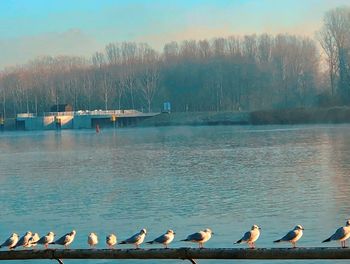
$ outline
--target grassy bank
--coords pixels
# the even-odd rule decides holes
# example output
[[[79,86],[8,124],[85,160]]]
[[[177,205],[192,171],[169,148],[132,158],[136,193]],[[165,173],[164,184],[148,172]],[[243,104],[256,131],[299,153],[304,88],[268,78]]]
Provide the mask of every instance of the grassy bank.
[[[323,123],[327,124],[332,123],[350,123],[350,107],[333,107],[331,108],[303,108],[283,110],[272,110],[248,112],[189,112],[169,113],[171,114],[164,113],[154,117],[145,120],[138,125],[140,126],[169,126],[190,125],[194,126],[203,125],[252,125],[275,124],[312,124]]]
[[[350,123],[350,107],[333,107],[331,108],[303,108],[283,110],[256,111],[250,113],[250,124],[256,125],[265,124],[319,124],[346,123]]]
[[[159,115],[145,120],[140,123],[139,126],[169,126],[190,125],[194,126],[199,125],[238,125],[249,124],[249,113],[243,112],[179,112],[175,113],[163,113]]]

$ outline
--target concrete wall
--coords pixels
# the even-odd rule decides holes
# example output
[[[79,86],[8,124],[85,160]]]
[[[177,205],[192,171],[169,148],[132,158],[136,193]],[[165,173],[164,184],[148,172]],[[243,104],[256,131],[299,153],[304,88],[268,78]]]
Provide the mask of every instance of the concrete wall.
[[[24,126],[25,130],[54,130],[58,127],[56,127],[56,123],[55,116],[47,116],[43,117],[38,117],[24,118],[18,119],[24,121],[25,125]],[[73,127],[73,116],[59,116],[58,118],[60,119],[61,123],[61,129],[72,129]]]
[[[57,115],[59,116],[50,115],[48,116],[40,117],[17,117],[17,120],[25,130],[53,130],[57,129],[57,119],[60,119],[61,129],[89,129],[94,128],[97,123],[101,128],[106,127],[122,127],[135,125],[141,120],[149,116],[127,116],[118,118],[114,124],[111,120],[111,116],[105,115]]]
[[[87,116],[83,116],[83,115],[81,116],[74,116],[73,123],[73,128],[76,129],[90,129],[91,127],[91,116],[85,115]]]
[[[36,118],[41,118],[43,120],[43,124],[41,129],[49,130],[56,129],[55,118],[54,116],[46,116],[44,117],[38,117]],[[26,130],[31,130],[27,128],[27,124],[25,127]]]
[[[29,118],[25,119],[25,130],[42,130],[44,128],[43,123],[43,118],[41,117],[35,117],[33,118]]]
[[[61,124],[61,129],[72,129],[73,127],[73,116],[57,116],[57,119],[59,119]]]

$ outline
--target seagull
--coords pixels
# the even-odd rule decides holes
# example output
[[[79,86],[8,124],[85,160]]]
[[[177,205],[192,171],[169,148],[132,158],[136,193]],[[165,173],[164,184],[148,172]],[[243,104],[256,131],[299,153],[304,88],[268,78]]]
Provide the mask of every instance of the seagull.
[[[150,244],[157,243],[162,244],[166,247],[164,248],[168,248],[168,244],[169,244],[173,241],[175,233],[173,230],[169,229],[166,233],[160,236],[152,241],[146,242],[146,243]]]
[[[37,242],[37,244],[42,244],[46,247],[44,248],[48,248],[48,245],[52,243],[53,243],[55,236],[56,235],[52,232],[48,232],[50,233],[46,233],[48,234],[40,238]]]
[[[31,231],[27,231],[24,236],[21,237],[15,245],[10,248],[12,249],[13,247],[13,249],[17,247],[23,246],[24,247],[30,247],[30,242],[29,242],[32,236],[33,235]]]
[[[18,242],[19,238],[18,234],[14,233],[12,233],[10,237],[2,244],[1,243],[0,248],[3,247],[8,247],[9,249],[13,249],[14,247]]]
[[[40,239],[40,237],[38,233],[34,233],[30,239],[29,238],[28,246],[25,247],[34,247],[38,244],[37,243]]]
[[[203,248],[203,244],[209,240],[211,238],[212,234],[214,234],[211,229],[207,228],[208,229],[205,229],[196,233],[190,235],[185,239],[180,241],[184,241],[197,243],[199,244],[199,248]]]
[[[94,248],[98,243],[98,238],[96,234],[94,233],[90,233],[88,237],[88,243],[90,247]]]
[[[138,249],[140,244],[142,244],[145,238],[147,232],[146,229],[142,229],[139,233],[137,233],[131,237],[119,243],[120,244],[134,244],[136,249]]]
[[[255,247],[255,241],[259,238],[260,234],[260,227],[256,225],[253,225],[251,228],[251,230],[245,233],[241,239],[234,243],[234,244],[238,244],[244,242],[246,242],[250,247],[250,248],[254,249]]]
[[[73,229],[71,232],[66,234],[60,238],[58,239],[54,242],[53,242],[49,244],[55,244],[62,245],[66,248],[72,243],[75,237],[76,233],[75,229],[74,231]]]
[[[106,238],[106,243],[110,249],[114,248],[114,246],[117,242],[117,238],[116,235],[112,234],[109,234]]]
[[[274,243],[285,242],[290,242],[293,246],[293,248],[296,248],[296,242],[303,236],[303,232],[304,228],[300,225],[296,225],[293,230],[289,231],[285,236],[278,240],[275,240]]]
[[[346,248],[346,241],[350,236],[350,220],[347,220],[346,225],[343,227],[338,228],[334,234],[327,239],[323,241],[322,242],[322,243],[327,242],[329,242],[333,240],[339,240],[342,248]]]

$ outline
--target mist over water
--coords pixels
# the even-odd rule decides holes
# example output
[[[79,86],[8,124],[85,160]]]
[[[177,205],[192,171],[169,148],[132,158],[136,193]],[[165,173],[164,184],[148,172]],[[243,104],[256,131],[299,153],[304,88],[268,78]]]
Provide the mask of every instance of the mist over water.
[[[330,235],[350,217],[349,191],[350,151],[350,125],[316,126],[246,126],[134,128],[115,130],[103,130],[98,134],[91,130],[74,131],[6,132],[0,134],[0,242],[4,241],[12,232],[23,233],[29,230],[43,235],[52,230],[58,237],[73,229],[77,229],[77,236],[71,248],[87,248],[87,235],[91,232],[97,232],[100,242],[97,248],[105,248],[105,235],[116,232],[119,242],[144,228],[148,230],[147,242],[171,228],[177,233],[171,247],[197,246],[179,241],[189,234],[208,227],[216,233],[205,247],[241,247],[232,244],[255,223],[262,227],[262,232],[256,247],[275,247],[272,241],[278,239],[297,224],[302,224],[306,230],[298,246],[325,246],[319,243]],[[119,261],[79,261],[65,260],[64,263],[178,263],[182,261],[127,260]],[[208,261],[200,260],[199,263],[217,263],[233,261]],[[243,263],[270,263],[271,261],[246,261]],[[26,263],[53,263],[45,261],[26,261]],[[273,263],[293,263],[296,261],[273,261]],[[311,261],[297,261],[301,263],[315,263]],[[326,246],[339,246],[335,242]],[[287,244],[280,244],[276,246],[290,246]],[[145,249],[151,246],[141,245]]]

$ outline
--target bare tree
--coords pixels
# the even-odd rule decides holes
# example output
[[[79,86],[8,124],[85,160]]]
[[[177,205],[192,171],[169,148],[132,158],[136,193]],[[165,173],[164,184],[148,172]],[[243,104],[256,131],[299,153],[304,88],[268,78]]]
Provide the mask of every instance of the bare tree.
[[[329,11],[325,14],[323,28],[321,32],[321,44],[328,57],[330,72],[331,83],[333,82],[335,73],[339,72],[339,77],[338,88],[341,95],[349,104],[350,100],[350,7],[341,7]],[[337,60],[338,67],[334,67],[334,61]]]
[[[154,97],[159,87],[160,72],[159,71],[159,58],[157,53],[149,47],[143,50],[143,56],[144,58],[143,63],[141,66],[141,70],[139,75],[140,77],[141,90],[144,97],[147,103],[148,108],[148,112],[151,112],[151,105]]]

